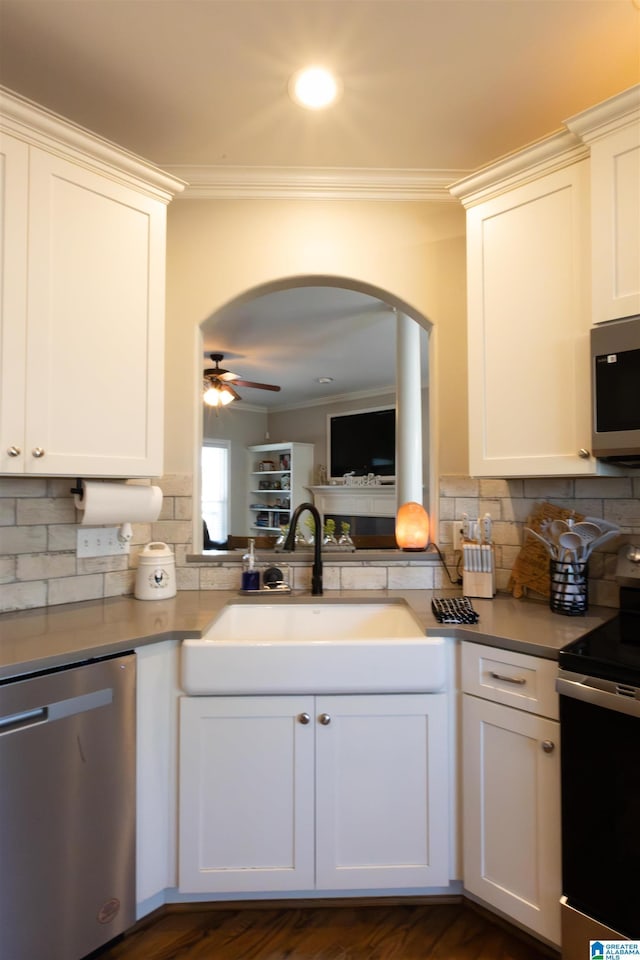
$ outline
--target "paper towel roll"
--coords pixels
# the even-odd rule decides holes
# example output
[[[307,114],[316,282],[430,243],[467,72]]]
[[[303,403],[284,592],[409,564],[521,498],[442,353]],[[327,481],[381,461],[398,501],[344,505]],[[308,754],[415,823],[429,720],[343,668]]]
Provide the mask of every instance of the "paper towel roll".
[[[81,525],[120,524],[126,522],[151,522],[157,520],[162,506],[162,492],[159,487],[110,482],[84,481],[82,495],[74,494],[75,507],[82,513]]]

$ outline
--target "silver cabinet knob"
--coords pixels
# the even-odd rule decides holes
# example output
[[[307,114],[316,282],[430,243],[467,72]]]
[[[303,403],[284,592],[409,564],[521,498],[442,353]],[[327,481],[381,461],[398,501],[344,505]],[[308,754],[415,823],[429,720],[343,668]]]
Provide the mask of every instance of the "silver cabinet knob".
[[[7,449],[8,456],[14,458],[18,457],[21,453],[21,449],[13,445]]]
[[[581,448],[578,452],[578,456],[582,459],[589,459],[591,455],[589,450],[585,448]]]
[[[319,719],[320,724],[325,725],[325,726],[330,724],[331,720],[330,714],[325,713],[320,714]]]
[[[309,724],[310,720],[310,716],[308,713],[304,712],[300,714],[299,714],[297,719],[299,723],[305,725]]]
[[[40,447],[35,447],[32,451],[32,456],[35,458],[39,458],[37,459],[44,457],[45,453],[44,449]]]
[[[547,739],[542,742],[542,748],[544,752],[548,754],[552,753],[555,748],[555,745],[553,741]]]

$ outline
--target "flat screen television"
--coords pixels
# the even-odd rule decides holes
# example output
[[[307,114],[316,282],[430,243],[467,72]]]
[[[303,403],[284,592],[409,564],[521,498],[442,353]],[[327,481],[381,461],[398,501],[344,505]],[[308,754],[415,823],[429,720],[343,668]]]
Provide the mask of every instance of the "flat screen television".
[[[365,476],[370,473],[384,478],[389,483],[395,482],[396,464],[395,444],[396,440],[396,409],[387,407],[353,411],[342,414],[328,414],[328,471],[330,479],[338,479],[351,472],[356,476]]]

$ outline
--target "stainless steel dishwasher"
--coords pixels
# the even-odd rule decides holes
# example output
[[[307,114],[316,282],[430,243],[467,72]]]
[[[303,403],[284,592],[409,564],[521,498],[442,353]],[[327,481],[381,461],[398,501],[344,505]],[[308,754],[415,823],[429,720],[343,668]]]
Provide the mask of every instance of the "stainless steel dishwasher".
[[[7,960],[78,960],[124,931],[135,922],[135,654],[127,654],[9,682],[0,685],[0,957]]]

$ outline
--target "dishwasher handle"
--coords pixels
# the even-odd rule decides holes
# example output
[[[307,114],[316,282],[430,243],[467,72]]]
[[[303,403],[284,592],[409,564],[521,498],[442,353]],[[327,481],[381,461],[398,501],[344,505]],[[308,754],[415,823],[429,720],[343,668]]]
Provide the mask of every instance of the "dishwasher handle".
[[[42,723],[55,721],[104,706],[110,705],[113,701],[113,688],[105,688],[104,689],[53,702],[49,704],[23,711],[17,712],[0,717],[0,736],[17,732]]]
[[[0,735],[10,733],[45,722],[48,717],[48,707],[41,707],[35,709],[5,716],[0,718]]]
[[[588,704],[631,716],[640,718],[640,689],[626,684],[573,674],[566,676],[559,676],[556,680],[556,689],[559,695],[579,700]]]

